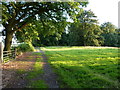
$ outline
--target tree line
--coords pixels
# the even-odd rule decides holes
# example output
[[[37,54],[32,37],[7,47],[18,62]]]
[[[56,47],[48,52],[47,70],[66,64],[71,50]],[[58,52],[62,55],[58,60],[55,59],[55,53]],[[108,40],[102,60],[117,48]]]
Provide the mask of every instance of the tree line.
[[[83,6],[84,7],[85,7],[90,3],[88,2],[26,2],[22,1],[20,2],[4,2],[0,3],[2,6],[2,24],[5,29],[3,30],[5,37],[6,35],[5,42],[5,46],[4,50],[6,50],[6,51],[10,50],[12,39],[14,35],[14,33],[16,37],[19,42],[24,42],[31,43],[35,46],[55,46],[59,45],[68,46],[114,46],[119,46],[119,41],[118,43],[119,37],[119,31],[120,29],[117,29],[112,23],[108,22],[107,22],[99,26],[97,18],[91,10],[84,10]],[[68,18],[72,21],[70,22],[69,20],[68,22]]]
[[[44,37],[44,35],[39,35],[40,40],[36,40],[36,39],[32,42],[34,46],[108,46],[119,47],[120,45],[119,41],[120,39],[120,29],[116,28],[117,27],[110,22],[106,22],[100,25],[97,24],[99,23],[97,19],[97,18],[91,10],[84,10],[81,14],[77,16],[77,21],[72,23],[70,23],[68,24],[68,28],[63,30],[65,31],[61,33],[58,33],[58,32],[52,35],[49,35]]]

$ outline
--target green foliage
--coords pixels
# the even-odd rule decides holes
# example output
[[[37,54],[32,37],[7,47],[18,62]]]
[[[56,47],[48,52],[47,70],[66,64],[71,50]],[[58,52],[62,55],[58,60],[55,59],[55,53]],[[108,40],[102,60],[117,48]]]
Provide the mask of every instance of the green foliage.
[[[59,77],[60,87],[65,88],[120,88],[120,83],[118,80],[119,75],[118,72],[118,58],[119,60],[118,53],[118,48],[114,48],[96,47],[47,47],[41,48],[47,52],[45,52],[49,58],[49,62],[55,70],[57,74]]]
[[[6,11],[8,11],[8,7],[7,9],[6,5],[2,4],[2,23],[7,21],[7,20],[11,18],[11,15]]]
[[[117,35],[119,34],[111,33],[107,33],[109,34],[105,34],[101,35],[104,37],[104,45],[107,46],[116,46],[114,47],[120,46],[118,42],[119,42],[120,38],[120,36]]]
[[[41,45],[44,46],[45,45],[45,46],[55,46],[55,45],[58,46],[58,45],[68,45],[68,46],[71,46],[73,45],[76,46],[77,45],[77,46],[100,46],[101,44],[103,44],[103,37],[99,35],[103,32],[101,30],[100,28],[99,25],[97,25],[98,22],[97,23],[96,17],[92,11],[89,10],[89,11],[83,11],[82,13],[80,12],[77,14],[77,18],[78,20],[76,22],[73,22],[73,23],[69,23],[69,27],[68,30],[64,29],[66,25],[61,27],[64,27],[64,28],[60,28],[60,29],[64,29],[64,32],[62,33],[63,30],[60,32],[60,30],[59,30],[59,32],[57,31],[54,32],[54,34],[51,34],[51,35],[48,32],[46,36],[44,36],[43,32],[41,32],[42,34],[39,34],[40,40],[36,40],[33,43],[35,47],[36,45],[38,45],[37,43],[41,44],[39,46],[41,46]],[[67,31],[68,33],[65,32]],[[59,25],[58,23],[57,25]],[[49,29],[46,29],[49,30]],[[36,42],[38,42],[36,43]],[[68,27],[68,26],[67,26]]]
[[[104,23],[101,25],[102,34],[100,35],[103,37],[104,41],[103,45],[106,46],[120,46],[119,41],[120,40],[119,29],[116,29],[116,28],[112,23],[108,22]]]
[[[17,48],[18,52],[27,52],[34,51],[34,46],[33,48],[32,44],[28,43],[24,43],[19,45],[18,46]]]
[[[27,42],[31,43],[35,46],[44,46],[49,45],[47,46],[64,45],[74,46],[72,45],[81,46],[98,46],[102,45],[107,46],[120,46],[119,42],[118,41],[120,37],[119,33],[119,29],[115,29],[117,28],[111,23],[109,22],[103,23],[100,27],[98,24],[98,20],[97,20],[95,15],[94,14],[91,10],[85,10],[81,7],[87,7],[85,6],[89,3],[87,2],[33,2],[35,3],[27,2],[2,2],[2,25],[4,26],[6,33],[5,46],[5,50],[9,50],[10,48],[11,43],[8,42],[12,42],[12,36],[15,32],[16,38],[17,38],[19,42]],[[68,30],[66,31],[69,33],[64,32],[66,28],[66,27],[70,26]],[[71,23],[66,20],[70,19],[74,23]]]
[[[84,46],[97,46],[101,45],[102,41],[101,36],[100,38],[101,30],[100,28],[97,24],[97,22],[96,17],[93,12],[89,10],[90,11],[83,11],[78,17],[77,16],[78,20],[76,23],[72,23],[69,28],[69,34],[70,42],[69,40],[70,45],[76,45],[81,46],[79,45]]]
[[[64,46],[69,46],[69,34],[68,34],[65,32],[63,32],[61,36],[61,38],[58,42],[60,43],[57,45]]]
[[[76,19],[76,15],[83,9],[79,7],[81,6],[82,7],[87,5],[89,3],[85,2],[2,2],[3,12],[2,14],[3,18],[2,24],[4,27],[7,34],[6,33],[5,46],[5,50],[9,50],[10,48],[11,43],[8,43],[12,41],[12,38],[9,38],[10,35],[12,37],[15,32],[21,31],[21,32],[17,33],[16,34],[17,38],[21,41],[21,40],[23,41],[27,39],[27,42],[29,39],[31,43],[32,41],[30,40],[36,39],[37,33],[42,33],[43,36],[52,35],[56,33],[56,32],[58,33],[64,30],[65,26],[66,26],[67,18],[66,16],[68,16],[73,20],[75,21]],[[22,35],[23,37],[23,39],[18,36]],[[29,25],[32,24],[31,26]],[[24,30],[22,31],[20,30]],[[38,31],[35,31],[36,30]]]
[[[34,22],[29,24],[27,25],[29,26],[27,26],[20,31],[19,31],[15,33],[16,37],[19,42],[27,42],[31,43],[34,39],[39,39],[38,34],[37,28],[34,24]],[[22,37],[21,38],[21,36],[22,36]]]
[[[29,84],[28,88],[48,88],[48,87],[43,80],[38,80],[34,81],[31,81],[31,84]]]
[[[116,27],[110,22],[106,22],[102,24],[101,23],[101,28],[104,34],[105,32],[106,34],[109,33],[115,33]]]
[[[58,45],[58,40],[60,40],[61,36],[60,31],[58,34],[57,32],[53,35],[49,35],[45,36],[43,35],[39,35],[40,39],[41,40],[34,40],[33,43],[34,46],[43,46],[41,45],[48,46],[53,46]]]

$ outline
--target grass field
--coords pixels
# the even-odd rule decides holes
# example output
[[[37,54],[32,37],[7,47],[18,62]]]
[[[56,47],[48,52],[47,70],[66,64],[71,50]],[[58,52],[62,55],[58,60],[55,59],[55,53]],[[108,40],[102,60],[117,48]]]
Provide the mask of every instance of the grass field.
[[[48,57],[48,60],[51,65],[54,69],[54,70],[59,77],[58,79],[61,88],[119,88],[120,84],[118,80],[119,76],[120,77],[118,73],[118,58],[119,60],[118,53],[118,48],[98,47],[42,47],[41,49],[45,51],[45,53]]]

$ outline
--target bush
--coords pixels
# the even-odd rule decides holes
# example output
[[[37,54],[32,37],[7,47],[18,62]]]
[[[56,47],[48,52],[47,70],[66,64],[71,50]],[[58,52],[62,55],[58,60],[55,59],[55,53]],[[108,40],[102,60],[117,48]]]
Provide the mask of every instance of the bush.
[[[19,45],[18,46],[17,48],[18,52],[27,52],[34,51],[34,46],[33,48],[32,44],[28,43],[24,43]]]

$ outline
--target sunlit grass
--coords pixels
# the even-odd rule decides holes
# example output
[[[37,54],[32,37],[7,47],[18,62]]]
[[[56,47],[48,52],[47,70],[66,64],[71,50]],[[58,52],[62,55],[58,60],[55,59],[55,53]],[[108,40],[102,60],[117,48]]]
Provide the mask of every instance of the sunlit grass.
[[[41,79],[39,79],[40,75],[42,75],[44,73],[43,68],[41,53],[33,53],[33,55],[37,55],[36,56],[36,61],[33,67],[34,68],[32,68],[29,70],[28,71],[23,69],[22,68],[17,70],[17,73],[20,74],[26,74],[26,76],[24,77],[28,82],[27,86],[25,87],[28,88],[48,88],[48,87],[45,82],[46,81],[44,81]],[[27,59],[28,59],[28,62],[25,63],[28,63],[29,63],[30,58],[31,59],[35,59],[35,58],[29,56]],[[18,63],[24,63],[23,61],[18,61]]]
[[[68,46],[64,47],[66,46],[62,47],[62,46],[55,47],[57,46],[52,46],[48,47],[41,47],[42,50],[47,51],[60,51],[69,50],[73,50],[86,49],[117,49],[117,47],[102,47],[88,46],[83,46],[79,47],[75,46],[71,46],[67,47]]]
[[[27,79],[32,79],[36,77],[40,74],[43,73],[42,65],[40,61],[40,57],[39,59],[38,57],[35,63],[34,68],[31,72],[27,73],[29,74],[27,77]]]
[[[44,73],[43,68],[42,64],[43,66],[42,62],[42,58],[38,57],[35,63],[33,71],[29,72],[27,77],[25,78],[32,80],[31,82],[30,81],[27,87],[28,88],[47,88],[48,87],[45,82],[46,81],[40,80],[42,79],[33,80],[31,79],[34,79],[39,78],[42,73]],[[32,53],[35,55],[39,55],[40,57],[41,53]]]
[[[118,73],[118,58],[119,60],[118,53],[118,48],[106,47],[51,47],[43,47],[42,49],[46,51],[45,53],[46,53],[49,59],[49,62],[55,70],[59,77],[59,79],[58,79],[61,85],[61,87],[82,88],[118,88],[120,85],[120,84],[118,81],[119,74]]]

